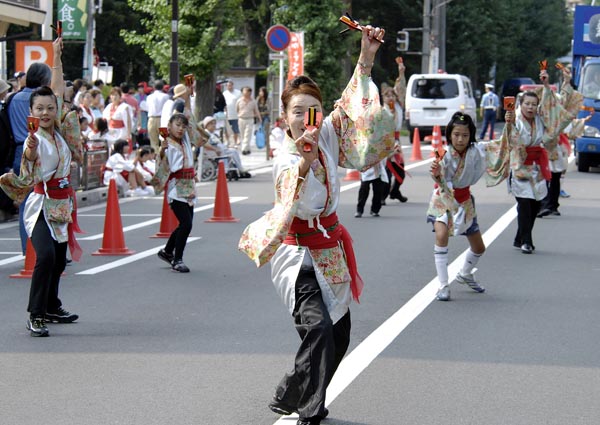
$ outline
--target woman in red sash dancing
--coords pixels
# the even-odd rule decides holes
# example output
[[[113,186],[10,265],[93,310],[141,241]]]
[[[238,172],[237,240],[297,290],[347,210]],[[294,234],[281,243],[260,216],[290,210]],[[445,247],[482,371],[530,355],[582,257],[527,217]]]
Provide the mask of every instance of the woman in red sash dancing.
[[[370,77],[374,59],[384,34],[383,29],[367,26],[362,28],[361,52],[353,76],[331,114],[319,125],[309,129],[305,124],[305,113],[316,107],[317,114],[323,110],[321,94],[318,85],[308,77],[300,76],[289,81],[281,96],[286,124],[289,128],[273,169],[276,197],[274,208],[246,228],[238,246],[259,266],[271,262],[273,284],[293,317],[301,343],[296,355],[293,371],[285,375],[277,387],[269,408],[279,414],[299,413],[298,425],[317,425],[328,413],[325,404],[326,389],[348,348],[351,324],[349,306],[353,297],[357,302],[362,288],[362,281],[357,271],[350,237],[336,215],[340,191],[337,167],[362,170],[381,161],[391,153],[394,143],[394,120],[390,113],[381,107],[377,89]]]
[[[27,328],[32,336],[41,337],[50,336],[45,322],[68,323],[78,320],[78,315],[65,311],[58,296],[60,277],[66,266],[67,245],[74,260],[79,260],[81,252],[73,233],[80,230],[77,225],[75,198],[70,182],[71,160],[81,161],[81,151],[79,123],[75,110],[63,118],[62,105],[64,86],[61,57],[62,49],[62,37],[53,42],[54,62],[52,69],[51,88],[44,86],[33,92],[30,99],[30,107],[33,120],[28,124],[29,134],[26,140],[19,177],[9,172],[0,178],[2,189],[14,199],[21,200],[33,189],[25,204],[24,215],[25,228],[37,255],[32,277],[28,308],[30,316],[27,322]],[[32,122],[39,120],[39,128]]]

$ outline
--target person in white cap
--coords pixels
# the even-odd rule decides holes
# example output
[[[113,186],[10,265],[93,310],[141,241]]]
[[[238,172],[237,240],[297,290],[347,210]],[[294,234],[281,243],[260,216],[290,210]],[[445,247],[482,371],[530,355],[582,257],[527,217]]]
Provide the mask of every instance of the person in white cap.
[[[234,148],[230,148],[221,141],[216,130],[216,118],[212,116],[206,116],[202,122],[202,126],[206,133],[208,133],[209,137],[208,143],[204,146],[208,151],[213,151],[220,156],[228,156],[238,170],[241,178],[250,178],[251,174],[244,170],[239,151]]]
[[[499,98],[494,92],[494,85],[486,83],[485,88],[486,93],[482,97],[480,105],[480,113],[483,119],[482,129],[480,135],[480,139],[483,140],[488,126],[490,126],[489,139],[492,140],[494,133],[494,127],[496,119],[496,112],[499,106]]]

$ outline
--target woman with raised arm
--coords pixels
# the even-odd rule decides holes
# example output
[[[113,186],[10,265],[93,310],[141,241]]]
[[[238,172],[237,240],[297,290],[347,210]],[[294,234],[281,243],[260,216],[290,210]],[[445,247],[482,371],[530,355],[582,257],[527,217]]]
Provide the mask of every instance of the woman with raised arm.
[[[326,388],[348,348],[350,333],[350,304],[353,297],[357,302],[363,285],[357,270],[350,236],[336,215],[340,194],[340,184],[336,167],[364,170],[390,155],[394,144],[394,120],[390,113],[381,107],[377,89],[370,77],[375,56],[384,35],[384,30],[365,25],[362,29],[361,52],[353,76],[330,115],[319,125],[307,128],[304,114],[314,107],[317,113],[323,111],[321,94],[316,82],[305,76],[299,76],[289,81],[281,96],[286,124],[289,128],[273,169],[276,199],[274,208],[246,228],[238,245],[259,267],[271,261],[273,283],[293,318],[301,343],[296,355],[293,371],[285,375],[277,387],[269,408],[279,414],[299,413],[298,425],[317,425],[328,413],[325,404]]]
[[[78,320],[78,315],[69,313],[62,308],[62,303],[58,296],[60,277],[65,268],[67,245],[71,251],[72,258],[77,261],[81,255],[81,250],[74,237],[74,232],[80,231],[77,225],[75,196],[70,183],[71,159],[81,162],[81,142],[78,117],[75,111],[67,112],[62,108],[64,87],[61,57],[62,49],[62,37],[53,42],[54,58],[52,69],[51,87],[44,86],[32,92],[30,100],[31,115],[39,120],[39,129],[31,128],[25,144],[19,177],[9,172],[0,178],[0,186],[12,198],[20,201],[33,190],[25,202],[24,217],[25,228],[36,254],[36,261],[33,272],[29,299],[27,328],[32,336],[44,337],[50,335],[45,322],[68,323]]]

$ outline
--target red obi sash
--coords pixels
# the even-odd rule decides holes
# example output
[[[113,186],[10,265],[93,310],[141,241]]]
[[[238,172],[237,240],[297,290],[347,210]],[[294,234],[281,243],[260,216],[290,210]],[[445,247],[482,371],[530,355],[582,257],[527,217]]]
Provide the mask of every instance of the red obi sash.
[[[124,170],[120,172],[120,173],[125,180],[128,180],[129,172],[129,171]],[[112,168],[104,166],[102,169],[102,173],[103,175],[105,171],[114,171]]]
[[[73,199],[73,209],[71,214],[72,222],[68,224],[68,244],[73,260],[78,261],[80,260],[82,254],[82,250],[75,237],[75,232],[79,233],[83,233],[78,224],[77,215],[77,208],[76,197],[70,183],[70,175],[62,178],[55,178],[51,179],[46,182],[46,192],[44,189],[44,182],[37,183],[34,187],[34,193],[45,195],[47,190],[47,196],[52,199]]]
[[[126,127],[123,120],[110,119],[109,122],[109,128],[118,129]]]
[[[283,241],[284,244],[302,246],[311,249],[324,249],[337,247],[340,241],[341,241],[351,278],[350,284],[353,298],[357,302],[364,286],[362,279],[358,273],[356,260],[354,254],[351,236],[345,227],[339,221],[335,212],[328,216],[319,218],[320,223],[327,231],[329,238],[326,238],[320,230],[310,227],[307,220],[303,220],[295,217],[291,225],[287,236]]]
[[[571,153],[571,146],[568,137],[565,133],[561,133],[559,136],[559,143],[565,146],[569,156]]]
[[[454,197],[457,202],[461,204],[465,202],[470,199],[471,196],[470,191],[470,186],[466,186],[468,187],[460,188],[454,188],[453,193]]]
[[[543,147],[539,146],[533,147],[526,147],[527,157],[524,163],[526,165],[531,165],[536,164],[540,167],[541,173],[545,180],[550,181],[551,179],[551,172],[549,166],[549,160],[547,151]]]
[[[404,165],[404,161],[401,154],[397,153],[391,157],[387,159],[386,164],[387,169],[392,173],[399,184],[403,184],[402,183],[404,179],[401,177],[392,164],[393,161],[400,169],[405,171],[405,173],[407,173],[404,168],[403,165]]]
[[[195,169],[193,168],[184,168],[174,172],[170,173],[169,178],[169,180],[174,179],[193,179],[195,176]]]

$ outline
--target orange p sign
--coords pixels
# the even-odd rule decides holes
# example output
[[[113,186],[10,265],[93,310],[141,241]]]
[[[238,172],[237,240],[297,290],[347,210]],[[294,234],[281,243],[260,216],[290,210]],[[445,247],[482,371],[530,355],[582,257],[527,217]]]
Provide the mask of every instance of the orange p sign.
[[[51,67],[53,63],[53,50],[51,41],[15,41],[15,71],[26,71],[31,64],[38,62],[44,63]]]

